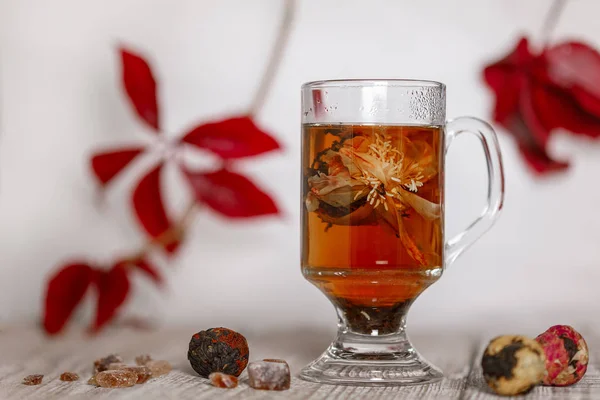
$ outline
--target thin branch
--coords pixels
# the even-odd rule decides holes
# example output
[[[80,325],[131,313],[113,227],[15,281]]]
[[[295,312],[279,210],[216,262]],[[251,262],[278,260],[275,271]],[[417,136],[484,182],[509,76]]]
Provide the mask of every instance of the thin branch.
[[[187,206],[179,220],[175,223],[166,231],[154,238],[149,239],[130,259],[133,260],[139,260],[144,258],[156,247],[161,248],[165,248],[168,246],[181,240],[186,231],[196,215],[195,212],[197,210],[196,203],[193,199]]]
[[[567,0],[554,0],[551,5],[547,13],[542,26],[541,35],[541,42],[544,47],[546,47],[550,41],[550,37],[552,33],[555,29],[557,25],[558,21],[564,10],[567,2]]]
[[[290,35],[295,8],[295,0],[285,0],[282,20],[280,24],[274,46],[271,53],[268,63],[250,107],[249,113],[253,115],[257,114],[264,104],[267,94],[270,89],[281,62],[286,44]]]
[[[274,78],[280,65],[285,47],[290,34],[294,13],[296,0],[285,0],[283,17],[279,28],[273,49],[264,73],[250,107],[249,114],[256,114],[263,105]],[[196,208],[196,202],[192,200],[183,213],[179,220],[175,223],[166,231],[155,238],[149,240],[129,258],[132,262],[145,258],[155,248],[164,248],[181,240],[189,226],[194,220]]]

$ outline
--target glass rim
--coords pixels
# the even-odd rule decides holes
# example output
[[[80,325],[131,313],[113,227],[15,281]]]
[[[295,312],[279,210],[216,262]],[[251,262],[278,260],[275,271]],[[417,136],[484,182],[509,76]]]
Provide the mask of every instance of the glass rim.
[[[364,87],[374,87],[378,86],[389,87],[413,88],[430,87],[436,87],[440,89],[445,89],[445,85],[441,82],[430,80],[408,79],[334,79],[330,80],[320,80],[305,82],[301,87],[302,90],[312,88],[344,88],[351,87],[355,88]]]

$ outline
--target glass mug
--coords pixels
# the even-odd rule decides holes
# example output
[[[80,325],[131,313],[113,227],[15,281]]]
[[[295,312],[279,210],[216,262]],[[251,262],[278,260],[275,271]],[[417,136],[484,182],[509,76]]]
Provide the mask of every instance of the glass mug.
[[[492,226],[502,208],[504,193],[503,167],[497,137],[490,125],[478,119],[465,117],[445,122],[445,86],[439,82],[408,80],[338,80],[310,82],[302,85],[302,271],[305,278],[322,291],[335,306],[339,319],[337,337],[322,355],[302,370],[300,377],[312,382],[363,385],[402,385],[426,383],[442,379],[442,373],[419,355],[408,340],[405,330],[405,317],[410,306],[421,293],[441,276],[443,270]],[[444,232],[444,161],[446,152],[454,137],[468,131],[480,139],[485,153],[489,182],[486,206],[481,216],[463,232],[445,242]]]

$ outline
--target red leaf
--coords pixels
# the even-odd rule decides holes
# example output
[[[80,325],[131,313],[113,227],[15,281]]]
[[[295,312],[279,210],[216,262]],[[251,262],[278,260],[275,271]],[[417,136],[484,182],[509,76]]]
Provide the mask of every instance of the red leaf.
[[[44,319],[43,323],[45,331],[50,334],[55,334],[60,332],[85,294],[93,278],[93,273],[92,269],[89,265],[81,263],[75,263],[64,266],[50,278],[47,288],[45,302]]]
[[[117,263],[108,271],[103,271],[99,273],[96,279],[96,283],[98,291],[98,302],[96,316],[93,326],[94,332],[99,330],[114,318],[119,308],[125,301],[129,292],[130,287],[126,263]]]
[[[257,127],[250,117],[237,117],[215,122],[199,125],[183,136],[182,141],[203,149],[210,151],[224,159],[233,159],[253,156],[281,148],[278,142],[270,135]]]
[[[600,53],[586,44],[578,42],[567,42],[555,46],[545,50],[540,58],[545,64],[546,69],[541,69],[542,74],[555,85],[568,91],[586,111],[600,118]],[[538,68],[537,72],[541,72]]]
[[[511,114],[519,109],[520,92],[522,91],[525,78],[523,67],[532,60],[532,56],[528,48],[528,43],[526,38],[521,38],[518,43],[514,51],[502,59],[488,66],[484,70],[484,78],[486,82],[494,92],[496,97],[496,103],[494,109],[494,120],[500,123],[505,123],[507,119],[511,117]]]
[[[531,104],[539,120],[548,132],[557,128],[563,128],[573,133],[586,135],[594,138],[600,136],[600,118],[593,115],[581,108],[574,98],[559,89],[538,84],[532,86],[532,97]]]
[[[172,226],[167,216],[162,199],[160,187],[160,174],[164,163],[161,162],[157,167],[144,176],[138,184],[133,193],[132,201],[138,219],[145,230],[151,237],[155,238],[166,232]],[[176,250],[178,244],[177,241],[172,241],[166,248],[167,252],[172,252]]]
[[[163,283],[163,279],[159,272],[154,265],[150,264],[147,260],[143,259],[133,263],[139,270],[143,272],[155,282],[160,287]]]
[[[96,176],[103,185],[105,185],[123,169],[136,157],[144,151],[144,148],[141,147],[131,148],[94,154],[91,159],[91,167]]]
[[[214,210],[227,217],[234,218],[242,218],[273,214],[279,214],[277,206],[271,198],[247,178],[243,176],[225,169],[210,173],[196,173],[188,171],[184,171],[190,185],[198,202],[206,204]]]
[[[139,117],[157,132],[160,130],[158,105],[157,103],[156,82],[151,69],[147,62],[140,56],[124,49],[120,49],[122,64],[122,76],[124,88]]]
[[[526,38],[522,38],[512,52],[498,61],[486,67],[484,71],[484,78],[496,96],[494,119],[504,127],[517,141],[519,149],[528,165],[537,173],[542,174],[548,172],[562,170],[568,167],[568,163],[555,160],[547,153],[548,141],[556,129],[562,128],[575,134],[583,134],[592,137],[600,137],[600,53],[580,43],[569,43],[556,46],[546,50],[541,54],[534,55],[529,51]]]

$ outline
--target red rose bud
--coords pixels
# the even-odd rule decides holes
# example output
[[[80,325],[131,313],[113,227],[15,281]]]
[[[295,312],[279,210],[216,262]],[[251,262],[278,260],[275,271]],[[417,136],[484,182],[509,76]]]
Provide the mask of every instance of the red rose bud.
[[[556,325],[551,327],[546,331],[538,336],[535,340],[543,347],[546,357],[546,365],[547,375],[543,382],[545,385],[560,386],[566,386],[571,385],[581,380],[587,369],[589,354],[587,344],[581,335],[569,325]]]

